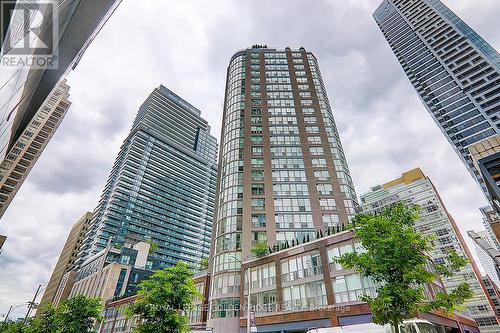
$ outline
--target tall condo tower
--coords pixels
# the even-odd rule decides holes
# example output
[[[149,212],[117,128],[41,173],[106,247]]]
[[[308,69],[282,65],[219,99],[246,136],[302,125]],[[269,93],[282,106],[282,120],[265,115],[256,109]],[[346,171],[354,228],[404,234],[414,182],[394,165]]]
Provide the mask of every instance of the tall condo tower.
[[[374,18],[430,114],[450,143],[481,187],[485,194],[490,198],[483,177],[471,157],[469,147],[485,139],[498,135],[500,120],[500,54],[439,0],[384,0],[374,14]]]
[[[34,166],[36,162],[62,122],[71,104],[69,100],[69,87],[64,79],[59,83],[34,115],[31,122],[27,125],[5,158],[0,164],[0,218],[3,216],[16,194]]]
[[[78,258],[77,264],[82,265],[86,259],[106,248],[108,242],[123,245],[128,239],[143,240],[150,240],[158,245],[158,249],[152,253],[153,258],[159,260],[161,266],[168,267],[181,260],[195,267],[201,259],[209,256],[217,172],[216,163],[217,145],[216,138],[210,135],[210,128],[206,120],[202,118],[199,110],[162,85],[153,91],[140,108],[130,133],[123,143],[96,209]]]
[[[78,252],[92,217],[92,212],[86,212],[72,227],[49,280],[40,303],[42,305],[47,303],[51,303],[56,306],[58,305],[60,300],[68,297],[71,290],[72,284],[61,284],[61,282],[65,277],[66,274],[75,268],[75,263]],[[44,308],[42,307],[38,307],[37,312]],[[64,285],[64,287],[59,287]]]
[[[0,185],[0,217],[2,216],[34,163],[62,119],[65,111],[58,110],[48,117],[61,119],[47,121],[42,110],[51,107],[51,100],[67,93],[68,87],[62,81],[68,73],[77,66],[87,48],[121,2],[117,0],[92,0],[64,1],[60,0],[40,1],[13,1],[0,1],[2,17],[0,41],[0,163],[5,170],[5,164],[10,165],[14,164],[16,168],[27,171],[15,171],[14,180],[2,181]],[[11,159],[20,152],[19,145],[30,138],[25,135],[32,132],[42,122],[41,127],[51,127],[49,139],[44,137],[22,147],[28,147],[28,163],[24,157],[22,162]],[[57,66],[42,65],[37,57],[44,54],[48,49],[56,50]],[[29,49],[19,50],[20,45],[29,45]],[[35,56],[29,62],[22,54],[30,56]],[[67,108],[61,104],[58,109]],[[44,50],[39,48],[42,44]]]
[[[228,66],[222,129],[217,196],[217,206],[214,224],[211,255],[212,288],[210,298],[211,310],[209,324],[217,332],[240,332],[240,304],[243,305],[241,262],[252,259],[251,248],[260,241],[266,241],[269,246],[309,238],[314,239],[315,231],[346,223],[355,214],[356,196],[349,170],[315,55],[303,48],[279,50],[256,45],[251,48],[234,53]],[[267,294],[259,294],[257,301],[266,303],[289,298],[290,287],[287,292],[274,290]],[[268,282],[280,277],[273,267],[265,268]],[[321,280],[316,289],[308,289],[310,298],[317,290],[319,298],[325,286]],[[318,258],[309,256],[306,261],[312,265],[318,264]]]
[[[468,281],[474,294],[473,298],[465,304],[463,314],[476,320],[482,333],[487,332],[499,332],[500,328],[493,307],[493,303],[489,297],[481,275],[454,220],[447,210],[431,180],[418,168],[404,173],[401,177],[387,183],[373,187],[371,192],[361,195],[361,204],[363,212],[370,213],[376,213],[391,205],[400,201],[410,206],[417,205],[421,206],[420,218],[415,224],[415,229],[424,235],[435,237],[432,243],[435,249],[428,253],[436,264],[444,264],[450,250],[454,250],[460,255],[469,259],[470,263],[450,278],[443,278],[444,287],[449,290],[455,289],[461,283]]]

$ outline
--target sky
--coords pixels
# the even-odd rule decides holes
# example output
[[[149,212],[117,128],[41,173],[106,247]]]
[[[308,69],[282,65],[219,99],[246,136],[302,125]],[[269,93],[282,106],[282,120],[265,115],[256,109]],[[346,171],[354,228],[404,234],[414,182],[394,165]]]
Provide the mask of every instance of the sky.
[[[483,229],[478,208],[487,204],[478,187],[425,109],[371,16],[381,0],[220,0],[214,1],[192,0],[173,1],[157,0],[138,1],[124,0],[87,51],[76,69],[68,77],[72,105],[65,119],[40,158],[0,222],[0,233],[8,236],[0,260],[0,319],[11,305],[17,306],[31,299],[38,285],[46,285],[71,227],[84,213],[95,208],[119,148],[129,131],[138,108],[155,87],[163,84],[201,110],[212,127],[212,134],[219,138],[220,132],[227,64],[233,53],[256,43],[279,48],[298,48],[302,46],[315,54],[318,59],[358,195],[368,191],[370,187],[399,177],[401,173],[419,166],[431,178],[467,240],[466,230]],[[498,0],[442,0],[494,47],[500,50],[500,30],[498,26],[500,7]],[[21,307],[14,312],[13,317],[24,316],[27,307]]]

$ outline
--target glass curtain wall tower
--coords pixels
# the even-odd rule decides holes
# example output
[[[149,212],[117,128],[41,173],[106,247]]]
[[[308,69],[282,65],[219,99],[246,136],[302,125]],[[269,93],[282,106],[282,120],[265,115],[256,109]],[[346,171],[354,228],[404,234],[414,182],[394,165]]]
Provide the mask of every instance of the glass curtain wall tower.
[[[251,249],[258,241],[265,241],[270,246],[307,237],[314,238],[315,231],[345,223],[354,215],[357,202],[352,181],[316,58],[303,48],[296,50],[279,50],[256,45],[250,49],[239,51],[232,57],[228,68],[222,130],[216,217],[214,221],[211,268],[212,276],[210,326],[217,332],[236,332],[240,330],[240,302],[242,280],[241,263],[251,259]]]
[[[86,259],[106,248],[108,241],[122,245],[130,238],[138,240],[151,240],[159,246],[152,255],[163,267],[172,266],[180,259],[194,267],[205,257],[209,256],[217,171],[216,167],[217,141],[210,133],[210,127],[202,117],[200,111],[165,87],[161,86],[154,90],[140,108],[129,135],[124,142],[116,160],[85,238],[77,263],[81,265]]]
[[[434,120],[488,197],[488,193],[483,179],[473,162],[468,147],[487,138],[498,135],[500,123],[500,54],[439,0],[384,0],[374,14],[374,18],[421,99]]]

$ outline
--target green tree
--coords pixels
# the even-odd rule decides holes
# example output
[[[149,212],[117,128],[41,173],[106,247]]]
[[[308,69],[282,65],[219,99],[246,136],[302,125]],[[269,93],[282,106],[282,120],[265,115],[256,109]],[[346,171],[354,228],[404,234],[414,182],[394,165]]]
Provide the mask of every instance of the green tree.
[[[201,270],[205,270],[208,269],[209,265],[209,259],[208,257],[204,257],[200,262],[200,268]]]
[[[23,333],[24,331],[25,325],[21,322],[17,322],[8,321],[4,322],[0,322],[0,333]]]
[[[0,323],[0,333],[79,333],[96,332],[92,330],[96,322],[102,319],[101,315],[102,309],[101,300],[97,298],[89,298],[83,295],[79,295],[72,298],[62,301],[59,307],[55,308],[52,304],[47,303],[39,310],[42,312],[30,320],[27,325],[20,323],[6,322],[8,323]]]
[[[83,295],[79,295],[63,301],[57,309],[58,321],[60,327],[58,333],[72,333],[93,332],[92,329],[95,323],[101,321],[102,317],[102,309],[101,300],[98,298],[89,298]]]
[[[399,326],[404,320],[412,318],[419,311],[429,311],[435,309],[440,309],[450,312],[460,308],[464,301],[472,297],[470,286],[465,282],[449,293],[438,293],[435,300],[429,301],[425,299],[423,286],[437,279],[439,273],[449,277],[468,262],[454,253],[450,253],[448,264],[437,266],[437,273],[427,270],[428,259],[427,252],[432,249],[429,238],[422,235],[413,228],[414,222],[419,219],[420,208],[416,206],[409,208],[401,203],[387,208],[381,214],[358,214],[353,221],[351,229],[355,231],[355,239],[359,240],[365,250],[352,253],[343,254],[338,260],[346,269],[354,269],[366,276],[371,277],[379,286],[377,290],[377,297],[362,296],[362,300],[368,303],[373,313],[373,321],[378,324],[392,324],[399,333]]]
[[[146,240],[145,239],[145,243],[150,244],[149,254],[151,255],[152,254],[157,251],[157,250],[159,246],[157,243],[150,239]]]
[[[251,252],[253,256],[259,258],[263,257],[268,254],[269,249],[268,245],[266,241],[257,241],[255,245],[252,247]]]
[[[134,329],[134,333],[180,333],[189,332],[188,319],[183,311],[191,309],[194,298],[201,296],[197,290],[193,278],[193,273],[184,262],[179,261],[176,266],[157,271],[147,279],[142,281],[138,287],[138,297],[136,301],[128,310],[128,316],[140,315],[142,320]]]

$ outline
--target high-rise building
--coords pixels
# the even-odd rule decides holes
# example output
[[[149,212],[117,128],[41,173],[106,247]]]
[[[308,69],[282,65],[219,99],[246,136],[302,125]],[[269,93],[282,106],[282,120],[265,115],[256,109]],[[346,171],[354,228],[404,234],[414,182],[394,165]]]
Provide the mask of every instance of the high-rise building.
[[[495,135],[479,142],[473,145],[468,148],[474,164],[484,180],[486,189],[489,195],[489,199],[492,208],[495,212],[497,221],[499,219],[500,209],[500,135]],[[490,231],[492,228],[486,228]]]
[[[499,317],[500,315],[500,290],[494,282],[490,277],[491,276],[485,275],[487,276],[483,276],[483,282],[486,287],[488,294],[492,301],[494,306],[495,312]]]
[[[56,297],[64,275],[75,268],[75,263],[79,249],[83,241],[86,232],[89,226],[92,216],[92,212],[87,212],[73,225],[58,259],[43,295],[40,304],[49,303],[58,303]],[[60,298],[67,298],[70,293],[62,294]],[[66,290],[70,291],[71,287]],[[68,284],[62,284],[66,286]]]
[[[88,46],[121,1],[117,0],[82,0],[69,2],[60,0],[38,1],[18,1],[1,1],[2,25],[0,63],[0,139],[0,164],[14,150],[16,145],[29,126],[33,124],[36,116],[49,96],[57,93],[58,84],[70,70],[74,69]],[[51,66],[47,64],[41,65],[36,61],[14,62],[10,60],[20,56],[19,44],[29,45],[34,35],[41,42],[36,45],[44,45],[56,51],[56,63]],[[41,56],[43,50],[29,47],[27,58]]]
[[[500,289],[500,252],[494,244],[493,240],[490,238],[489,233],[485,230],[482,231],[469,231],[468,234],[471,239],[475,242],[476,246],[476,252],[480,262],[483,267],[486,274],[496,285]]]
[[[474,297],[465,304],[463,314],[475,319],[480,327],[481,332],[499,332],[500,328],[491,299],[487,296],[487,292],[482,280],[482,277],[466,244],[454,220],[447,210],[431,180],[418,168],[404,173],[401,177],[387,183],[373,187],[369,193],[361,195],[361,206],[364,213],[375,213],[394,203],[401,202],[409,206],[420,205],[420,219],[414,223],[416,230],[426,236],[431,236],[435,238],[431,243],[435,248],[428,253],[436,264],[445,264],[449,252],[454,250],[461,256],[468,258],[471,262],[450,278],[443,277],[444,286],[448,290],[452,290],[462,283],[466,282],[470,284]]]
[[[210,301],[212,311],[209,324],[217,332],[238,332],[240,328],[240,316],[247,316],[238,310],[242,301],[241,262],[251,259],[251,249],[258,241],[265,241],[271,246],[306,237],[314,238],[315,231],[345,223],[354,215],[357,200],[350,174],[316,58],[303,48],[299,50],[280,50],[256,45],[251,48],[234,53],[228,66],[222,129],[216,216],[214,222],[211,261],[212,285]],[[216,310],[225,308],[238,309],[233,311]],[[277,297],[271,293],[267,297]]]
[[[495,248],[500,252],[500,218],[497,212],[493,208],[489,206],[479,208],[482,214],[482,220],[483,224],[491,239]]]
[[[47,98],[40,108],[35,114],[30,122],[16,141],[5,158],[0,164],[0,218],[1,218],[39,157],[59,126],[67,112],[71,104],[68,99],[69,97],[69,87],[64,79]]]
[[[134,238],[140,240],[149,240],[158,245],[150,258],[159,260],[162,267],[168,267],[181,260],[195,267],[203,257],[208,257],[211,237],[217,171],[216,164],[217,145],[216,138],[210,135],[210,127],[202,117],[200,111],[165,87],[161,85],[153,91],[140,108],[131,130],[119,152],[93,217],[83,245],[78,256],[77,264],[82,267],[87,259],[105,249],[110,241],[114,244],[124,244],[127,238]]]
[[[374,18],[428,111],[447,139],[480,185],[485,195],[489,196],[483,177],[474,164],[469,151],[469,146],[500,133],[500,56],[497,51],[439,0],[384,0],[374,14]]]

